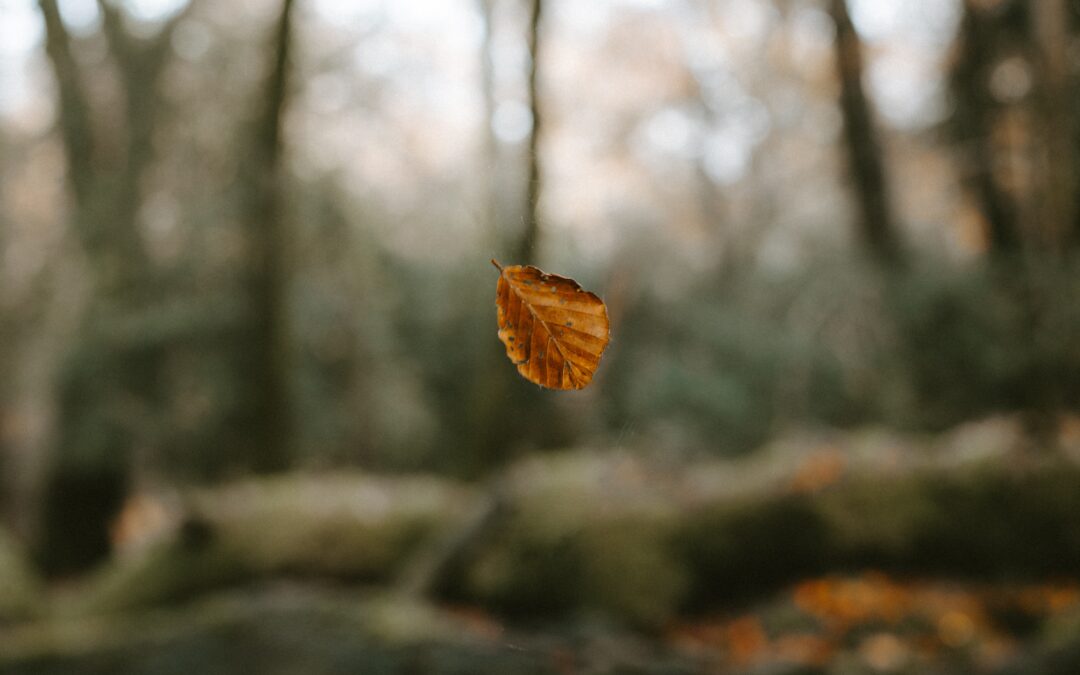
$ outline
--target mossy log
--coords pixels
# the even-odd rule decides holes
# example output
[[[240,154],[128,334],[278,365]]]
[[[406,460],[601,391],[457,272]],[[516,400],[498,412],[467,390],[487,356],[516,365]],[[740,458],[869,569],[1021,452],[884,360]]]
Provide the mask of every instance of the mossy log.
[[[213,588],[282,577],[410,586],[440,598],[490,608],[504,615],[527,618],[597,612],[643,628],[659,627],[676,615],[725,607],[763,596],[795,580],[824,573],[874,569],[902,576],[989,580],[1076,579],[1080,574],[1080,466],[1066,459],[1016,462],[1011,454],[901,462],[845,460],[840,469],[830,464],[837,455],[771,462],[744,465],[713,463],[664,468],[627,454],[565,453],[524,461],[510,468],[498,484],[500,506],[494,516],[483,520],[484,531],[454,538],[455,530],[476,527],[475,508],[487,498],[485,491],[431,478],[377,478],[363,475],[292,477],[255,480],[198,494],[180,526],[139,554],[120,557],[92,579],[68,608],[81,613],[119,610],[183,600]],[[436,576],[420,581],[403,572],[418,568]],[[460,542],[461,550],[447,552],[431,541]],[[421,558],[435,550],[440,562],[427,566]]]
[[[932,462],[904,469],[854,468],[831,477],[822,485],[809,485],[798,474],[767,477],[768,486],[747,489],[734,469],[725,489],[693,489],[693,471],[660,477],[630,459],[563,458],[520,472],[512,507],[478,548],[465,557],[443,588],[448,595],[517,615],[557,614],[580,609],[599,609],[644,627],[660,625],[677,614],[715,609],[754,599],[796,580],[823,573],[876,569],[903,576],[1012,581],[1075,578],[1080,574],[1080,467],[1065,459],[1034,464],[1000,456],[960,462]]]
[[[76,614],[110,612],[183,601],[210,590],[273,578],[301,578],[379,584],[391,583],[393,575],[420,543],[452,525],[467,508],[472,492],[451,482],[425,477],[401,478],[377,477],[358,472],[317,475],[295,475],[245,481],[189,495],[186,509],[176,514],[170,527],[135,552],[120,555],[93,575],[65,609]]]
[[[17,603],[0,638],[0,672],[67,672],[77,664],[112,664],[153,673],[151,661],[198,653],[213,662],[213,648],[240,645],[227,635],[261,636],[245,648],[259,653],[295,627],[291,608],[278,620],[258,603],[295,597],[270,581],[285,577],[329,588],[312,606],[346,592],[344,582],[371,583],[391,592],[422,557],[438,551],[437,577],[421,585],[436,599],[464,602],[516,620],[558,619],[559,625],[625,625],[649,631],[696,612],[714,612],[767,597],[790,582],[827,573],[873,569],[901,577],[1017,582],[1080,578],[1080,466],[1066,458],[1035,460],[1005,451],[918,453],[901,446],[885,452],[879,443],[870,449],[835,445],[799,454],[769,453],[748,462],[665,465],[625,453],[561,453],[520,461],[485,489],[424,477],[376,477],[360,473],[288,476],[247,481],[194,493],[174,522],[140,550],[123,553],[80,586],[55,594],[47,616],[20,626],[19,619],[45,607],[29,582]],[[419,657],[431,663],[453,656],[469,673],[490,656],[530,672],[556,672],[547,654],[528,656],[466,635],[466,644],[439,632],[460,622],[416,597],[392,593],[374,602],[357,596],[326,611],[314,610],[311,654],[295,646],[286,651],[317,660],[326,648],[316,636],[348,635],[349,659],[383,658],[388,672],[400,672]],[[1076,662],[1071,622],[1031,655],[1034,663]],[[239,587],[215,598],[237,598],[225,620],[214,619],[217,600],[198,598],[223,587]],[[490,500],[489,490],[498,490],[498,507],[475,533],[477,507]],[[431,542],[463,542],[451,556]],[[176,621],[158,633],[152,623]],[[164,612],[143,609],[178,604]],[[478,631],[505,630],[498,623]],[[0,574],[21,566],[2,564]],[[435,625],[422,617],[439,615]]]

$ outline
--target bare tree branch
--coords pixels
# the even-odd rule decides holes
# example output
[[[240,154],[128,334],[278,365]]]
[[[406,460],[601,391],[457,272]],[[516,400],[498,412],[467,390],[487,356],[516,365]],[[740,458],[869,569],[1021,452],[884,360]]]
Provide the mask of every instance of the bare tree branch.
[[[115,59],[125,64],[130,63],[134,55],[135,48],[133,39],[129,35],[124,24],[125,20],[123,12],[119,6],[108,0],[98,0],[97,4],[102,15],[102,26],[110,51]]]
[[[137,189],[138,178],[154,157],[152,141],[161,109],[157,88],[163,71],[167,64],[172,36],[176,28],[194,9],[196,2],[192,0],[179,12],[170,18],[151,38],[136,38],[126,26],[127,16],[115,0],[97,0],[103,19],[103,31],[124,85],[125,109],[128,125],[127,147],[125,153],[128,189]],[[137,195],[129,195],[133,204]]]
[[[154,69],[160,69],[165,56],[170,46],[170,40],[177,26],[192,14],[197,4],[197,0],[189,0],[182,8],[163,23],[153,36],[145,38],[137,37],[126,27],[127,15],[116,0],[96,0],[103,17],[103,27],[110,50],[115,58],[129,64],[138,59],[148,59]]]
[[[282,148],[282,124],[287,92],[291,45],[292,23],[294,0],[282,0],[282,7],[273,42],[273,56],[272,67],[266,85],[265,97],[266,103],[261,120],[256,130],[256,146],[265,153],[263,159],[276,171]]]

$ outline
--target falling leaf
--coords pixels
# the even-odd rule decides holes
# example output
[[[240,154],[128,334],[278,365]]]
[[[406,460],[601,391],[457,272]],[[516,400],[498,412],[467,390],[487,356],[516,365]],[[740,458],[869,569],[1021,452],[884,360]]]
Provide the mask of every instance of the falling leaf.
[[[595,294],[585,291],[572,279],[546,273],[533,266],[502,266],[493,259],[492,263],[500,270],[496,300],[500,341],[504,343],[508,356],[523,377],[544,387],[555,389],[581,389],[590,383],[609,339],[609,324],[606,306]]]

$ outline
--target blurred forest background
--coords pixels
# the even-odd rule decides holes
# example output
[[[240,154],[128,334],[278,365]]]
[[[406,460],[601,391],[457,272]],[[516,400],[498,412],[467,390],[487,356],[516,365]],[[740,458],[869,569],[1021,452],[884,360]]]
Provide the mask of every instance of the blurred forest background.
[[[162,663],[196,663],[198,672],[236,672],[196,637],[172,638],[199,655],[156,662],[54,628],[196,598],[203,591],[280,578],[375,582],[411,592],[361,614],[416,628],[426,646],[462,623],[479,636],[504,635],[504,617],[567,616],[582,609],[616,617],[640,652],[563,635],[474,663],[467,647],[430,646],[427,667],[448,672],[689,672],[791,667],[793,672],[1074,672],[1080,664],[1080,301],[1080,2],[1047,0],[0,0],[0,563],[0,672],[169,671]],[[614,337],[592,386],[580,392],[543,392],[518,377],[496,338],[492,257],[574,277],[608,302]],[[223,601],[168,625],[232,625],[257,620]],[[246,647],[265,654],[288,621],[289,592],[268,614],[281,622]],[[934,649],[900,627],[922,611]],[[306,653],[303,672],[334,672],[331,656]],[[429,599],[474,608],[445,620]],[[389,650],[380,667],[395,673],[405,653]],[[334,625],[321,599],[303,609]],[[789,626],[793,602],[812,628]],[[265,672],[299,672],[268,656]]]

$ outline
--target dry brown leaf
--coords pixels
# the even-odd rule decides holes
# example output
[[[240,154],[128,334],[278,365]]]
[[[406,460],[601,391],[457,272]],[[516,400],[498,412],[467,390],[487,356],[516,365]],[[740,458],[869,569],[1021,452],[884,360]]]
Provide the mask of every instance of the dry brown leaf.
[[[497,292],[498,336],[505,346],[508,356],[523,377],[541,386],[554,389],[581,389],[590,383],[609,339],[609,323],[606,306],[598,296],[584,290],[572,279],[546,273],[533,266],[503,266],[491,260],[500,271]]]

